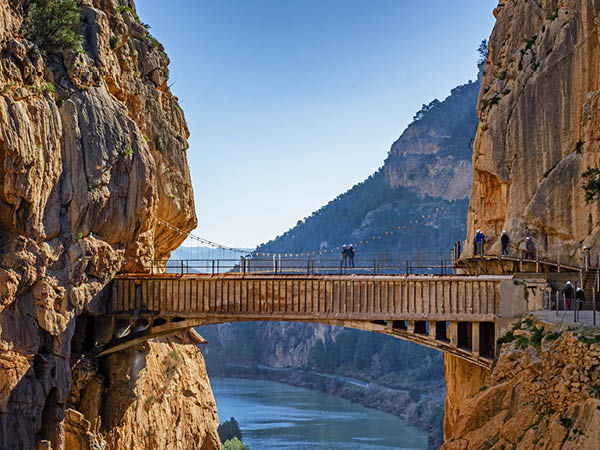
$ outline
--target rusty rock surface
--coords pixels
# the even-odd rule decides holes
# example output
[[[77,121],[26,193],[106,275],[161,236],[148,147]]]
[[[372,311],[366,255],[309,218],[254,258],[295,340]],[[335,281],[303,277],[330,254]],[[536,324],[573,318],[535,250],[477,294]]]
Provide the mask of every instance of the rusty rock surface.
[[[597,386],[600,381],[600,334],[595,330],[578,329],[569,331],[563,327],[550,332],[551,325],[538,323],[529,328],[547,326],[549,331],[542,330],[540,342],[535,345],[518,337],[515,342],[503,344],[497,363],[488,378],[482,384],[467,371],[461,370],[451,365],[447,368],[449,401],[454,384],[460,387],[472,385],[471,394],[463,398],[456,414],[446,417],[444,450],[487,448],[491,449],[538,450],[568,449],[593,450],[598,448],[600,424],[600,393]]]
[[[176,337],[149,342],[141,346],[109,356],[106,365],[112,381],[106,395],[103,418],[106,430],[104,437],[110,448],[126,448],[132,450],[158,449],[173,450],[220,450],[221,446],[217,432],[218,419],[216,407],[203,359],[195,346],[182,344]]]
[[[84,39],[83,51],[65,50],[43,56],[35,44],[26,40],[22,28],[27,2],[16,0],[0,4],[0,449],[31,449],[49,442],[54,450],[68,448],[75,420],[65,421],[65,413],[75,400],[92,411],[103,391],[96,376],[89,375],[98,385],[80,399],[72,393],[71,345],[79,317],[104,312],[106,285],[120,270],[142,270],[153,259],[164,258],[183,241],[185,235],[164,226],[164,221],[187,232],[196,226],[193,195],[186,156],[188,131],[182,109],[167,87],[169,58],[140,22],[133,1],[83,0],[80,27]],[[100,424],[87,419],[92,429]]]
[[[478,103],[480,124],[477,131],[473,155],[473,180],[468,219],[468,241],[472,242],[476,230],[481,228],[487,236],[491,253],[500,254],[499,238],[504,228],[508,231],[514,243],[524,250],[524,239],[530,235],[537,244],[539,256],[557,260],[559,253],[561,262],[579,265],[582,246],[596,248],[600,237],[600,210],[597,202],[586,204],[582,175],[589,167],[600,167],[600,116],[599,112],[600,86],[600,8],[597,2],[582,0],[502,1],[495,10],[496,24],[490,39],[487,64]],[[473,253],[472,245],[465,245],[467,253]]]

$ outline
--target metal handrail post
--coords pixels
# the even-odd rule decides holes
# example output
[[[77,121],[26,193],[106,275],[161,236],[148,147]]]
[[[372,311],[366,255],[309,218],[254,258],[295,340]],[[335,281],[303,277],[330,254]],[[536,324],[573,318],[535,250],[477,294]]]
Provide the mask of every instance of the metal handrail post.
[[[213,258],[212,263],[212,275],[216,274],[215,273],[215,261]]]

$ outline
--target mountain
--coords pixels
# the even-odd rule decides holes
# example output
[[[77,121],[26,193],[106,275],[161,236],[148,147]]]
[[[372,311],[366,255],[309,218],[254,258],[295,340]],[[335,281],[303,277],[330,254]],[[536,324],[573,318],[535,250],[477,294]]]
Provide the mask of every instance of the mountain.
[[[297,225],[276,238],[257,247],[259,253],[295,253],[318,251],[335,253],[342,244],[352,243],[358,252],[450,252],[454,241],[464,238],[466,231],[466,216],[471,178],[471,148],[478,122],[476,104],[480,86],[480,76],[477,80],[453,89],[450,96],[443,101],[435,100],[426,105],[415,115],[414,120],[392,146],[382,167],[368,178],[337,197],[308,217],[298,221]]]

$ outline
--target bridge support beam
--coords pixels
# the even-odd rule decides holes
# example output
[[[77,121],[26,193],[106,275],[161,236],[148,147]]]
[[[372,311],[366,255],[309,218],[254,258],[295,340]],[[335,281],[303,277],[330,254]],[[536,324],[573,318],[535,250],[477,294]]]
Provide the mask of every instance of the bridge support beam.
[[[452,322],[449,322],[447,333],[450,340],[451,346],[455,348],[458,348],[458,322],[454,321],[450,321]]]
[[[471,338],[471,350],[474,355],[479,356],[480,354],[480,323],[478,322],[472,322],[471,325],[471,329],[472,333]]]
[[[435,321],[429,321],[429,337],[434,340],[436,339],[437,331],[437,322]]]

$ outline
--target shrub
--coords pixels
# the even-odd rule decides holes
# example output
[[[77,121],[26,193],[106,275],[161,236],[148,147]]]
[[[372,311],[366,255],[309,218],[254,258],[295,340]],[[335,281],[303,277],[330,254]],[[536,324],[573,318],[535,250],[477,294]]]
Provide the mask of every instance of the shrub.
[[[115,49],[117,46],[119,42],[119,38],[117,36],[113,35],[111,35],[109,39],[109,44],[111,48],[111,49]]]
[[[81,34],[79,33],[80,7],[75,0],[35,0],[30,7],[25,22],[26,38],[35,43],[43,53],[47,54],[70,48],[80,48],[83,41]]]
[[[582,175],[584,180],[583,188],[585,192],[585,198],[587,204],[598,198],[600,198],[600,168],[588,168]]]
[[[534,34],[533,36],[525,41],[526,43],[526,50],[527,50],[531,49],[533,45],[536,41],[537,39],[537,35]]]
[[[233,439],[225,441],[222,445],[222,450],[250,450],[248,446],[244,445],[239,439],[235,438],[233,438]]]
[[[55,87],[53,83],[46,81],[43,87],[44,92],[47,94],[51,94],[55,93]]]

